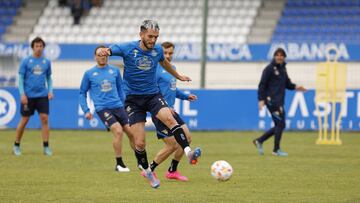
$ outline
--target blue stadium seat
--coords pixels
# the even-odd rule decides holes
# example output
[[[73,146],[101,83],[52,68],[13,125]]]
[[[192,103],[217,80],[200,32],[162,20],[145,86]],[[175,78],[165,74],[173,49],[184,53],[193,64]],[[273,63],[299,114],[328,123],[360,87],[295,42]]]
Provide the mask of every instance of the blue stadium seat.
[[[353,42],[360,43],[360,0],[288,0],[286,3],[281,16],[275,29],[272,39],[274,41],[304,41],[308,40],[316,42],[332,41],[339,42]]]
[[[22,4],[22,0],[0,0],[0,43],[2,40],[2,34],[5,33],[6,29],[6,27],[13,23],[13,17],[17,15],[17,11],[18,9]]]

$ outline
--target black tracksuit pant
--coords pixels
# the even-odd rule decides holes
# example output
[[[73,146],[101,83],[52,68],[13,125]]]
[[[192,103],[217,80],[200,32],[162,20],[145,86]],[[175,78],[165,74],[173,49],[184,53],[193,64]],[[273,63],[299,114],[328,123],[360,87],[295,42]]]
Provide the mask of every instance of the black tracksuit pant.
[[[276,152],[280,149],[280,143],[283,131],[284,130],[286,125],[285,120],[285,114],[284,110],[283,105],[266,104],[267,107],[270,112],[275,125],[275,126],[267,131],[260,137],[257,140],[261,143],[265,142],[268,139],[272,136],[275,135],[274,143],[274,147],[273,151]]]

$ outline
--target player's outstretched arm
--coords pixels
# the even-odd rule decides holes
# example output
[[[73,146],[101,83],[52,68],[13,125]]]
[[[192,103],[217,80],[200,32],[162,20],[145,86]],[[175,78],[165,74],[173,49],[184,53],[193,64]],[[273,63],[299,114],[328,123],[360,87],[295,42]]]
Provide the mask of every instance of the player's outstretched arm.
[[[176,98],[178,98],[182,100],[195,101],[197,100],[197,96],[193,94],[188,94],[184,92],[177,88],[176,89]]]
[[[110,48],[100,48],[96,51],[98,52],[100,56],[111,56],[112,55],[111,52]]]
[[[173,69],[171,64],[168,60],[164,59],[163,61],[159,62],[162,67],[168,72],[176,78],[181,81],[191,81],[191,78],[187,76],[180,75],[177,71]]]

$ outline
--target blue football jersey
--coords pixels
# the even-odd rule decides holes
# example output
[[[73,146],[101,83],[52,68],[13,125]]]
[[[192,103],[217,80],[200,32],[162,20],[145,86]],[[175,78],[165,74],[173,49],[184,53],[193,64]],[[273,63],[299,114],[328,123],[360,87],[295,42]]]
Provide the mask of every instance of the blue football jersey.
[[[155,45],[153,49],[145,51],[140,48],[140,41],[133,41],[133,42],[117,44],[111,45],[110,48],[112,55],[119,56],[123,57],[124,65],[124,72],[123,76],[124,84],[124,90],[126,95],[143,95],[159,93],[159,88],[156,81],[156,71],[158,63],[164,60],[163,48],[159,45]]]
[[[85,113],[90,110],[86,101],[87,95],[88,90],[91,96],[90,97],[93,101],[96,112],[105,109],[110,109],[119,108],[124,106],[124,99],[125,97],[122,86],[122,80],[120,72],[118,68],[114,66],[108,65],[106,67],[100,68],[96,66],[86,71],[83,77],[80,88],[80,94],[79,99],[80,105],[82,109]]]
[[[22,60],[19,70],[19,74],[24,76],[24,91],[25,95],[29,98],[46,97],[48,94],[48,89],[46,83],[47,79],[51,74],[51,64],[49,60],[43,57],[41,57],[37,58],[32,56],[28,56]]]

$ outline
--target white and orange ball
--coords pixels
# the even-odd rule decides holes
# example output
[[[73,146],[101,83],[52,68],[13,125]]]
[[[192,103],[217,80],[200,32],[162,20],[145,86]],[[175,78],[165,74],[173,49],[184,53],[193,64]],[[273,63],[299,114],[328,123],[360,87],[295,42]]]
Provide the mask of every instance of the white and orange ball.
[[[211,167],[211,174],[216,180],[221,181],[225,181],[229,180],[233,173],[233,169],[231,165],[227,162],[223,160],[219,160],[219,161],[214,162]]]

